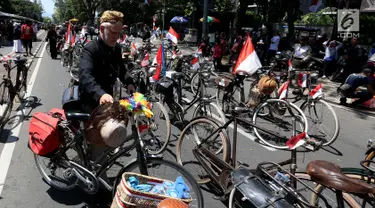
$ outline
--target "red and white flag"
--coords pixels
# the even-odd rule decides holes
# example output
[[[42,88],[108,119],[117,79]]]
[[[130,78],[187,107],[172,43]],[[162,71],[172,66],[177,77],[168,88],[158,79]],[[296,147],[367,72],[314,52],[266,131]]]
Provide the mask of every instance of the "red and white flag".
[[[0,61],[4,61],[5,62],[9,61],[11,57],[11,55],[6,55],[8,56],[3,56],[0,60]]]
[[[202,54],[202,49],[200,48],[198,48],[195,54],[195,57],[197,57]]]
[[[70,43],[72,45],[76,44],[75,43],[75,39],[76,35],[74,34],[73,33],[72,25],[69,23],[67,30],[66,36],[65,37],[65,41],[66,43]]]
[[[235,67],[234,68],[232,73],[234,74],[240,71],[241,72],[245,72],[250,75],[254,74],[262,65],[254,49],[251,38],[248,36],[246,41],[242,49],[238,59]]]
[[[303,88],[306,88],[307,86],[307,82],[308,74],[306,73],[300,73],[298,76],[298,85]]]
[[[193,69],[196,70],[200,67],[198,58],[196,56],[191,62]]]
[[[281,87],[280,87],[278,91],[279,99],[284,100],[286,100],[288,92],[289,82],[291,81],[286,81],[288,82],[283,83]]]
[[[148,66],[149,64],[149,58],[150,58],[148,53],[146,53],[144,58],[141,63],[141,66],[144,67]]]
[[[310,96],[314,99],[315,99],[323,95],[322,88],[322,84],[319,84],[318,86],[313,89],[310,93]]]
[[[167,38],[168,39],[172,41],[173,43],[177,44],[179,39],[179,36],[177,32],[176,32],[171,26],[166,36]]]
[[[158,50],[157,54],[154,59],[152,65],[157,64],[156,71],[156,72],[152,77],[155,81],[159,80],[161,75],[161,70],[163,58],[162,56],[164,55],[162,55],[163,49],[161,44]]]
[[[313,0],[311,6],[309,8],[310,11],[316,13],[323,4],[322,0]]]
[[[301,146],[307,142],[304,140],[306,137],[306,133],[304,132],[300,133],[302,134],[296,135],[296,136],[289,139],[286,143],[286,144],[290,149],[294,149]]]

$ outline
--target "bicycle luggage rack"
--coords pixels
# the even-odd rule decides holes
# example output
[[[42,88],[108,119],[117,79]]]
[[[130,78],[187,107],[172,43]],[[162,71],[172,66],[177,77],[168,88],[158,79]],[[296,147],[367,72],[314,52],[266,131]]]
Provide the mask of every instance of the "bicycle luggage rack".
[[[298,192],[305,190],[311,191],[318,195],[323,200],[327,207],[331,207],[323,196],[312,188],[276,163],[272,162],[263,162],[258,165],[256,170],[250,170],[246,168],[240,167],[232,172],[231,175],[232,181],[236,190],[240,191],[243,197],[242,201],[248,200],[252,206],[250,207],[263,208],[273,207],[284,208],[296,207],[294,206],[298,204],[302,207],[316,208],[312,205]],[[299,190],[293,189],[291,181],[292,177],[297,182],[302,185]],[[234,195],[235,191],[231,191],[231,195]]]

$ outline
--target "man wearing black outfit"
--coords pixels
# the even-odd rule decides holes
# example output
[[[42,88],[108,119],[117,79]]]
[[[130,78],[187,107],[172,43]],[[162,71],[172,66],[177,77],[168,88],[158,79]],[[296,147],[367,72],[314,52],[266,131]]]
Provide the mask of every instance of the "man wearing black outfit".
[[[119,78],[123,84],[127,85],[129,94],[130,93],[135,91],[132,78],[129,75],[122,61],[121,51],[121,47],[117,42],[122,28],[123,14],[115,11],[105,11],[100,20],[100,35],[98,39],[89,43],[83,50],[80,61],[79,80],[79,86],[81,99],[80,99],[83,106],[83,110],[90,114],[97,106],[101,104],[114,101],[113,96],[113,87],[117,78]]]

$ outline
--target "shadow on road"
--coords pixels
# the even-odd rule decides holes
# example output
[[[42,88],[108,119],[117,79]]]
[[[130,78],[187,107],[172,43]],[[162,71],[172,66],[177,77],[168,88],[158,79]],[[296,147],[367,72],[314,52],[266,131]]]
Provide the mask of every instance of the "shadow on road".
[[[47,190],[47,194],[55,201],[61,204],[63,204],[67,206],[71,206],[78,205],[82,204],[82,208],[93,208],[110,207],[110,206],[112,202],[112,197],[110,192],[105,190],[99,190],[98,194],[93,195],[89,195],[85,193],[78,188],[68,192],[61,192],[51,188]]]

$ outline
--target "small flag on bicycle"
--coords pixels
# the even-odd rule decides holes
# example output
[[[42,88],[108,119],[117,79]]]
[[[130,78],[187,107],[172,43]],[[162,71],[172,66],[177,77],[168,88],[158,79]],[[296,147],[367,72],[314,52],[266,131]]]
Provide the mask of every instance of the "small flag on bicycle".
[[[288,80],[287,82],[283,83],[283,85],[279,88],[278,92],[279,96],[279,99],[284,100],[286,100],[288,92],[289,82]]]
[[[144,58],[141,63],[141,66],[144,67],[148,65],[149,65],[149,55],[150,54],[146,53]]]
[[[163,45],[160,45],[159,49],[158,50],[157,54],[154,59],[152,65],[157,64],[156,71],[156,73],[151,77],[156,81],[160,79],[162,63],[163,61],[162,57]]]
[[[195,57],[191,62],[193,69],[196,70],[200,67],[199,65],[199,61],[197,57]]]
[[[298,85],[303,88],[306,88],[307,86],[307,78],[308,74],[306,73],[300,73],[298,76]]]
[[[172,41],[173,43],[177,44],[179,39],[179,36],[177,32],[176,32],[171,26],[166,36],[167,38],[168,39]]]
[[[323,95],[322,88],[322,84],[319,84],[318,86],[313,89],[310,93],[310,96],[314,99],[315,99]]]
[[[306,143],[304,139],[306,138],[306,132],[302,132],[301,134],[297,135],[296,136],[289,139],[286,143],[286,144],[290,149],[294,149],[301,146]]]
[[[234,74],[239,71],[245,72],[250,75],[254,74],[258,69],[262,67],[262,65],[256,53],[250,36],[248,36],[246,41],[241,51],[236,64],[232,72]]]

